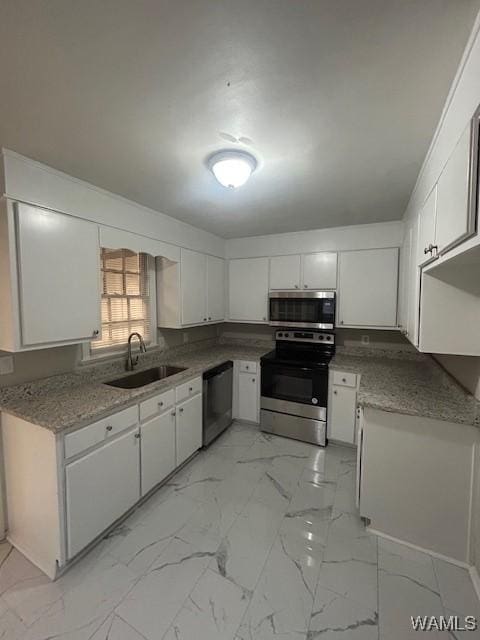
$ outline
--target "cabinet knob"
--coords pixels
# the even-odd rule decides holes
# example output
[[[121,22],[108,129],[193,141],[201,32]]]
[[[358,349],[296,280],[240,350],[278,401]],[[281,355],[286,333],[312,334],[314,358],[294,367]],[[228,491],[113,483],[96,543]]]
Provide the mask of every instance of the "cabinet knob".
[[[254,378],[252,378],[252,382],[255,383],[256,381],[256,379]]]
[[[346,382],[346,378],[342,378],[342,382],[346,383],[344,382]]]
[[[134,437],[136,438],[134,439],[140,439],[140,433],[136,433]]]
[[[114,426],[109,425],[107,426],[106,427],[106,431],[110,431],[108,432],[112,431],[113,427]]]
[[[208,320],[210,321],[213,319],[210,317],[208,317]]]
[[[246,370],[249,370],[249,366],[247,365],[245,366]]]
[[[308,286],[307,284],[304,284],[304,287],[305,289],[309,287]]]
[[[93,336],[95,337],[99,335],[99,331],[98,329],[94,329],[92,333]]]
[[[203,320],[203,321],[207,321],[207,320],[206,316]]]
[[[266,321],[266,317],[263,317],[263,321]]]
[[[298,289],[299,287],[299,285],[295,284],[295,289]]]
[[[176,416],[176,412],[174,410],[171,414],[172,417],[175,417]]]
[[[162,402],[158,402],[158,406],[161,407],[163,407],[164,403],[161,401]]]
[[[337,395],[338,394],[337,390],[335,390],[333,391],[334,395]]]
[[[193,391],[193,387],[189,387],[189,392],[192,392]]]
[[[179,408],[179,412],[182,413],[183,413],[184,409],[183,408]]]

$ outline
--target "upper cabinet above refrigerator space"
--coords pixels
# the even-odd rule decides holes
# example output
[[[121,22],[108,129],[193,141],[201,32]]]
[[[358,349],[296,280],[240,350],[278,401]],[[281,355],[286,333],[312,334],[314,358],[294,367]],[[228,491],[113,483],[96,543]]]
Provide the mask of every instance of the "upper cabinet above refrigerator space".
[[[274,290],[288,290],[303,289],[308,290],[321,289],[335,289],[337,285],[337,254],[333,252],[321,252],[310,254],[277,256],[270,258],[270,267],[269,272],[270,278],[269,289]]]

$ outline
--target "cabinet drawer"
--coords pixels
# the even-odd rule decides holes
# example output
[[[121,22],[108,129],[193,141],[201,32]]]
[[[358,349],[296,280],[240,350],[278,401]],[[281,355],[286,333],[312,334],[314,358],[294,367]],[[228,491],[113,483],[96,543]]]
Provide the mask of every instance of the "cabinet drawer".
[[[176,387],[176,402],[178,403],[194,395],[202,390],[202,378],[198,377],[183,384]]]
[[[65,436],[64,440],[65,444],[65,457],[69,458],[95,445],[136,424],[138,420],[138,406],[136,405],[102,419],[86,427]]]
[[[173,405],[175,401],[175,393],[174,389],[170,389],[170,390],[154,396],[140,403],[140,421],[144,421],[155,415],[163,412]]]
[[[240,372],[253,373],[257,373],[257,369],[258,363],[254,361],[240,361],[239,366]]]
[[[357,382],[357,378],[356,374],[352,373],[348,373],[339,371],[333,371],[333,384],[342,386],[355,387]]]

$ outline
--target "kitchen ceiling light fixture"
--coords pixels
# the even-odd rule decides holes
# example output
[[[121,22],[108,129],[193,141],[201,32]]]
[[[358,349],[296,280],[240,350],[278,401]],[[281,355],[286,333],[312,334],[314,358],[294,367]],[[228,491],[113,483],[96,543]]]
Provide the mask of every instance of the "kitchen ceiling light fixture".
[[[229,188],[237,188],[245,184],[256,167],[257,163],[255,159],[251,154],[242,151],[232,150],[215,153],[209,160],[209,166],[215,177],[222,186]]]

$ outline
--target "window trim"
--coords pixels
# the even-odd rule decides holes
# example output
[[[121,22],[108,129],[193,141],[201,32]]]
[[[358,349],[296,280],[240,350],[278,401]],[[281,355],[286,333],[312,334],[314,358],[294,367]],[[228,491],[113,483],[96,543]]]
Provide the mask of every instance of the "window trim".
[[[156,348],[158,344],[157,307],[156,281],[155,258],[145,253],[147,262],[147,276],[150,296],[149,301],[151,334],[151,340],[146,343],[147,348]],[[91,350],[90,341],[81,343],[81,358],[80,362],[89,362],[101,360],[118,359],[119,356],[126,354],[127,342],[114,348],[107,347],[99,348],[94,351]],[[137,343],[134,343],[132,353],[140,352]],[[98,277],[101,278],[101,272]]]

